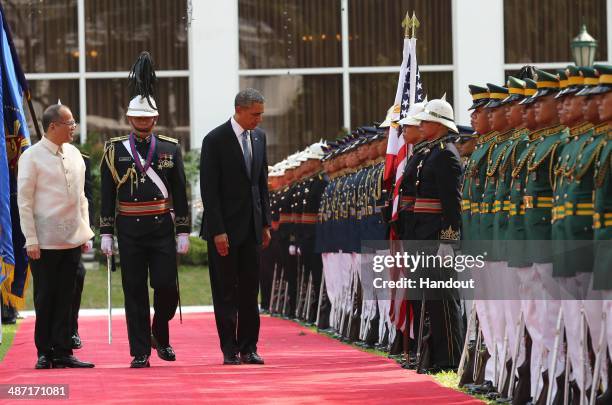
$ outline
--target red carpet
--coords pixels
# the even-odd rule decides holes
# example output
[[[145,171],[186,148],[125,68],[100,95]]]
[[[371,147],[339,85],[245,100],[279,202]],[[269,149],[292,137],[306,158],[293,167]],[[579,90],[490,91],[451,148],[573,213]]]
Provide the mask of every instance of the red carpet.
[[[185,403],[282,403],[299,404],[329,402],[343,403],[464,404],[482,403],[459,392],[442,387],[428,377],[401,369],[395,362],[363,351],[309,331],[292,322],[263,316],[259,350],[266,362],[266,366],[222,366],[213,314],[186,314],[182,326],[176,318],[171,326],[171,336],[177,355],[177,362],[164,362],[153,353],[150,369],[128,369],[130,360],[124,317],[115,317],[113,324],[114,339],[112,346],[107,345],[106,318],[80,318],[80,331],[85,347],[75,352],[78,358],[96,363],[95,369],[80,370],[68,369],[34,370],[36,355],[33,339],[34,320],[30,318],[21,323],[13,345],[0,367],[0,384],[69,384],[69,402],[86,404]],[[0,403],[12,403],[0,398]],[[44,401],[64,403],[68,401]],[[22,404],[23,400],[11,402]]]

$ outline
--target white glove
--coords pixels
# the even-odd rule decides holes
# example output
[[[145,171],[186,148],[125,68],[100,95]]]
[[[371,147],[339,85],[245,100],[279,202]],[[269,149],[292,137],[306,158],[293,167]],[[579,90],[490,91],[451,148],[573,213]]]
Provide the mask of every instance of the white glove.
[[[453,247],[449,244],[441,243],[438,250],[437,255],[442,257],[443,262],[446,256],[449,256],[454,257],[454,252]]]
[[[301,256],[301,251],[300,247],[297,247],[297,248],[296,252],[298,256]]]
[[[93,242],[92,240],[88,240],[84,245],[85,245],[83,253],[88,253],[92,251],[93,249]]]
[[[178,234],[177,243],[177,253],[180,254],[187,254],[189,249],[190,244],[189,241],[189,234],[185,233],[181,233],[183,234]]]
[[[113,246],[114,244],[113,235],[109,234],[102,234],[101,237],[101,250],[104,255],[109,256],[113,255]]]
[[[295,256],[296,254],[296,247],[294,245],[290,245],[289,248],[289,253],[291,256]]]

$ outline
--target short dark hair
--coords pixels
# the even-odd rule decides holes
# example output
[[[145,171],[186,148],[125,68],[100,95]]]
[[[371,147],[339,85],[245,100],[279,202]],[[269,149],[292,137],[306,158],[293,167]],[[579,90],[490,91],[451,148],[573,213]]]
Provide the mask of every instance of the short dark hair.
[[[42,117],[43,129],[46,133],[51,123],[57,121],[61,118],[60,114],[61,108],[68,108],[61,104],[53,104],[45,109]]]
[[[254,103],[258,103],[262,104],[266,101],[263,96],[259,91],[252,88],[246,88],[238,93],[235,98],[235,107],[250,107]]]

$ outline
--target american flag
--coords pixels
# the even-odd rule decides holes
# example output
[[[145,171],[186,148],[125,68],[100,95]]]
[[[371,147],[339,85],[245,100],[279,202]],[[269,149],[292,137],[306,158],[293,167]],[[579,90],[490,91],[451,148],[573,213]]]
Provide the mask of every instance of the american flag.
[[[405,38],[404,43],[403,61],[401,67],[395,101],[395,105],[399,107],[400,118],[405,118],[408,114],[409,108],[415,103],[423,101],[426,97],[421,80],[416,55],[416,38]],[[412,152],[413,145],[406,145],[399,127],[392,125],[389,132],[384,178],[389,189],[393,190],[392,197],[392,221],[398,219],[399,192],[406,163]],[[403,292],[394,290],[394,295],[390,311],[390,318],[399,330],[405,331],[408,307]],[[392,230],[390,235],[391,243],[399,237]],[[393,278],[399,278],[399,271],[393,271]],[[410,335],[413,335],[412,326]],[[412,320],[412,310],[410,318]]]

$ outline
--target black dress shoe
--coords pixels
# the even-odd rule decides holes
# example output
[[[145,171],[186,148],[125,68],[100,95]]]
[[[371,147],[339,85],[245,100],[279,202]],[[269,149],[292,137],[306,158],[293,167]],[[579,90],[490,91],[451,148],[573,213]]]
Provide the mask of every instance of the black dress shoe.
[[[237,355],[238,354],[234,354],[228,355],[224,354],[224,359],[223,364],[226,365],[241,365],[240,360]]]
[[[176,357],[175,353],[173,349],[170,345],[161,347],[158,342],[154,335],[151,335],[151,347],[156,350],[159,358],[165,361],[175,361]]]
[[[130,365],[130,368],[145,368],[150,367],[149,359],[149,355],[138,355],[140,356],[135,356]]]
[[[264,360],[255,352],[245,354],[241,354],[241,360],[243,364],[255,364],[262,365],[264,364]]]
[[[82,347],[82,342],[79,335],[77,334],[76,334],[71,337],[72,347],[72,349],[81,349]]]
[[[40,356],[39,356],[37,361],[35,365],[35,369],[48,369],[52,368],[52,363],[49,358],[48,356],[42,355]]]
[[[54,358],[52,362],[54,368],[93,368],[95,364],[91,363],[82,361],[71,355],[67,356],[58,357]]]
[[[174,361],[176,360],[176,356],[174,351],[172,347],[170,346],[166,346],[168,347],[159,348],[158,346],[157,350],[156,348],[158,355],[159,358],[165,361]]]

